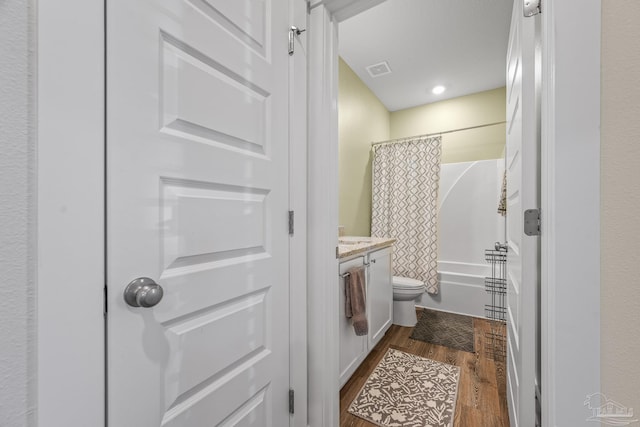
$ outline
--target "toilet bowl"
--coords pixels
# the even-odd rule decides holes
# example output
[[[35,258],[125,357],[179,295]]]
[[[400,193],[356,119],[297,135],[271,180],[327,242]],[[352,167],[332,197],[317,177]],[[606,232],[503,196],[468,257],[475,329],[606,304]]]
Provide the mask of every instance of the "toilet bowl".
[[[417,322],[417,318],[415,308],[415,303],[425,291],[425,287],[423,282],[415,279],[397,276],[393,276],[392,282],[393,288],[393,324],[401,326],[413,327]]]

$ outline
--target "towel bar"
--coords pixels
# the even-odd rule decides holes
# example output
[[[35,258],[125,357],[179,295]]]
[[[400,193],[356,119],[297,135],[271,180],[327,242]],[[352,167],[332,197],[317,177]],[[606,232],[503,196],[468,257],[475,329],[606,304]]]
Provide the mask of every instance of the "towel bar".
[[[340,277],[345,278],[351,275],[350,274],[349,272],[345,272],[347,273],[339,274]],[[371,262],[363,262],[363,266],[366,267],[370,266]],[[361,258],[365,259],[365,257],[366,256],[362,255],[358,257]]]

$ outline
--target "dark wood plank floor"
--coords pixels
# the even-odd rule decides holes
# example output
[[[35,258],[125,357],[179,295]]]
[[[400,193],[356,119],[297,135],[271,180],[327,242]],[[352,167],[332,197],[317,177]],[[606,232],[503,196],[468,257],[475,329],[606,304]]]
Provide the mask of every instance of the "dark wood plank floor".
[[[499,357],[495,358],[485,348],[485,332],[490,332],[493,322],[474,318],[475,354],[410,339],[412,328],[393,325],[341,390],[340,395],[340,427],[369,427],[375,425],[346,412],[348,407],[388,348],[392,348],[461,367],[461,373],[454,422],[454,427],[508,427],[509,423],[506,397],[505,364]]]

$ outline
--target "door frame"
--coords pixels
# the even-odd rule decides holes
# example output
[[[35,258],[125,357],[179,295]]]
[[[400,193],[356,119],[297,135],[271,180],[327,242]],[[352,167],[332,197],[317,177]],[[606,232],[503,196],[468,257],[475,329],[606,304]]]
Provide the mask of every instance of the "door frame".
[[[104,304],[105,266],[105,131],[106,127],[105,106],[105,0],[67,0],[60,2],[38,2],[36,14],[37,53],[36,97],[33,101],[37,120],[37,209],[33,238],[37,251],[35,329],[36,374],[32,397],[39,427],[53,427],[61,425],[105,426],[106,372]],[[301,55],[290,61],[289,68],[298,78],[290,80],[290,141],[290,183],[289,204],[296,212],[296,230],[290,241],[290,385],[296,389],[296,411],[291,417],[291,427],[307,426],[307,313],[306,267],[307,144],[302,142],[307,138],[306,59]],[[292,3],[290,21],[306,22],[307,12],[304,0],[288,0]],[[63,412],[58,408],[74,408]]]
[[[601,0],[586,4],[578,0],[567,0],[563,2],[544,2],[541,23],[542,28],[541,187],[542,231],[541,240],[541,366],[542,426],[584,425],[586,416],[582,404],[586,395],[600,390],[600,128],[600,74]],[[338,314],[337,278],[338,264],[333,251],[337,243],[338,157],[337,86],[338,22],[367,9],[368,0],[316,0],[311,3],[309,70],[310,75],[309,106],[309,299],[310,303],[309,326],[309,425],[313,427],[338,427],[339,391],[331,372],[337,377],[338,351],[336,318]],[[575,310],[577,295],[582,310]],[[591,237],[585,240],[586,229]],[[355,13],[345,13],[348,7]]]
[[[63,2],[37,2],[37,86],[36,90],[37,146],[37,219],[35,236],[37,248],[36,345],[37,372],[35,402],[39,427],[70,425],[102,426],[105,419],[105,372],[104,295],[105,273],[104,156],[105,124],[104,85],[104,0],[67,0]],[[73,408],[73,411],[61,411],[60,408]]]
[[[56,409],[76,402],[73,421],[86,425],[101,425],[104,419],[104,323],[102,319],[104,272],[104,91],[104,58],[104,0],[69,0],[55,5],[40,1],[37,12],[37,158],[37,217],[34,238],[37,249],[37,300],[36,317],[37,389],[34,396],[40,427],[59,425],[66,414]],[[588,4],[575,0],[546,3],[542,19],[543,30],[542,169],[543,234],[542,239],[542,370],[543,422],[547,426],[575,425],[562,420],[580,418],[582,396],[600,390],[600,249],[599,234],[600,212],[599,190],[600,172],[600,0]],[[319,335],[309,334],[309,349],[321,346],[336,357],[309,359],[309,426],[337,426],[338,395],[336,382],[326,373],[337,372],[337,344],[330,333],[337,322],[332,321],[334,293],[325,280],[318,296],[312,284],[331,277],[330,272],[338,267],[332,251],[338,241],[332,237],[337,225],[337,22],[326,5],[316,2],[311,12],[308,58],[310,78],[318,73],[322,80],[309,79],[309,129],[308,236],[307,255],[298,262],[308,262],[309,331],[318,331]],[[297,335],[296,346],[307,342],[307,332],[292,328]],[[595,235],[591,245],[583,245],[585,228]],[[580,295],[582,310],[575,312],[575,295]],[[332,308],[316,315],[311,306]],[[315,279],[313,274],[324,266],[330,268]],[[83,357],[63,357],[60,349]],[[65,284],[53,289],[46,282]],[[583,19],[575,19],[575,11],[579,11]],[[564,381],[556,376],[562,369]],[[306,297],[299,306],[307,306]]]
[[[568,0],[561,2],[544,2],[542,17],[541,186],[542,233],[541,238],[541,361],[542,425],[551,427],[589,425],[583,402],[587,395],[600,391],[600,130],[601,0],[586,2]]]

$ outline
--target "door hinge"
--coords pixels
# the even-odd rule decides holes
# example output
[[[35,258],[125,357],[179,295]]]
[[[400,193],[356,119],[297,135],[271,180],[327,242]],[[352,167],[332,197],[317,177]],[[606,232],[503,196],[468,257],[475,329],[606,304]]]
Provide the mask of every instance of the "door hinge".
[[[539,236],[541,232],[541,216],[540,209],[529,209],[524,211],[524,233],[528,236]]]
[[[288,225],[289,235],[293,235],[294,233],[294,211],[289,211],[288,214]]]
[[[537,15],[541,13],[541,4],[542,0],[523,0],[524,2],[523,13],[525,17],[531,17]]]
[[[294,54],[295,38],[297,36],[306,31],[306,29],[299,29],[299,28],[295,26],[291,26],[289,30],[288,48],[288,52],[290,56]]]
[[[339,246],[336,246],[336,259],[339,259]]]
[[[294,399],[295,399],[294,395],[295,393],[293,389],[289,389],[289,412],[290,414],[294,414]]]

